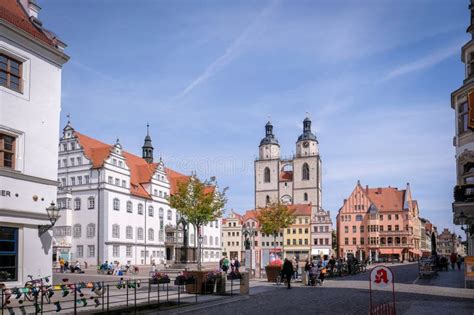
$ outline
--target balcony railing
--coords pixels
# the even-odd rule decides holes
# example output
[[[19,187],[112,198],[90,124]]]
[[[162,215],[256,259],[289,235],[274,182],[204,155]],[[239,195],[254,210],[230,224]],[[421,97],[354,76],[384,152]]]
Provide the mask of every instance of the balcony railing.
[[[454,198],[455,202],[474,202],[474,184],[466,184],[464,185],[459,185],[454,187]]]
[[[392,244],[379,244],[380,247],[406,247],[411,246],[414,244],[404,243],[394,243]]]
[[[380,234],[393,235],[410,235],[410,232],[409,231],[401,230],[395,231],[397,230],[394,230],[390,231],[379,231]]]

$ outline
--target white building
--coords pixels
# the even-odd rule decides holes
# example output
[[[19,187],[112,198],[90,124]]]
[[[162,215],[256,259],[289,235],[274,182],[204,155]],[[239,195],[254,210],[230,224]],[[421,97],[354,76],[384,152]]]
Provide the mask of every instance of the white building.
[[[312,218],[311,227],[311,235],[312,241],[311,253],[314,257],[318,255],[321,256],[328,255],[329,257],[333,254],[332,245],[332,221],[330,216],[330,212],[322,209],[317,211],[315,216]]]
[[[79,261],[94,265],[107,261],[117,261],[122,264],[129,263],[139,265],[166,262],[170,264],[180,259],[185,235],[182,228],[177,229],[177,223],[181,220],[174,209],[170,208],[167,197],[176,191],[178,182],[190,177],[166,168],[163,161],[153,163],[153,148],[149,134],[145,138],[145,142],[142,148],[142,158],[123,150],[118,139],[114,145],[106,144],[75,131],[69,121],[59,142],[58,177],[61,186],[58,195],[58,203],[63,213],[54,230],[56,259],[60,256],[69,261]],[[218,261],[220,254],[220,224],[216,221],[203,228],[203,261]],[[193,227],[189,227],[186,237],[191,248],[197,246],[197,237]]]
[[[9,282],[9,286],[19,285],[28,280],[27,276],[42,277],[51,275],[52,236],[50,230],[39,237],[39,225],[47,225],[51,224],[45,209],[56,199],[57,183],[57,142],[61,101],[61,78],[62,66],[69,58],[64,52],[65,45],[51,33],[43,28],[38,18],[39,7],[32,1],[0,1],[0,241],[2,245],[0,252],[0,282]]]

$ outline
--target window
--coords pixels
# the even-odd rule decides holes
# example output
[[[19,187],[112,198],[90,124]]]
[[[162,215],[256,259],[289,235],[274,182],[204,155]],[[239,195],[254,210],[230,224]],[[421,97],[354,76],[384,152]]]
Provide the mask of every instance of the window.
[[[353,238],[352,241],[352,245],[356,245],[357,243],[356,242],[356,238]]]
[[[82,157],[78,157],[76,158],[77,162],[77,165],[82,165]]]
[[[159,218],[163,218],[164,214],[164,212],[163,208],[159,208]]]
[[[168,220],[172,220],[172,212],[173,211],[169,210],[167,212],[167,218]],[[212,221],[211,223],[211,228],[212,226]]]
[[[264,170],[264,181],[265,183],[269,183],[271,180],[270,174],[270,170],[267,166]]]
[[[126,257],[132,257],[132,246],[128,245],[126,247]]]
[[[79,224],[75,224],[73,227],[73,237],[76,238],[80,238],[82,233],[81,232],[81,225]]]
[[[344,232],[347,233],[348,233],[349,229],[348,226],[344,226]]]
[[[88,209],[94,209],[95,207],[95,198],[92,196],[91,195],[88,199]]]
[[[114,224],[112,227],[112,237],[115,238],[120,238],[120,228],[118,224]]]
[[[82,176],[79,176],[77,177],[78,181],[78,185],[82,185]]]
[[[397,214],[395,214],[395,220],[398,220],[399,219],[399,215]]]
[[[153,206],[149,206],[148,210],[149,212],[149,216],[152,217],[154,216],[154,210]]]
[[[365,230],[363,225],[361,225],[360,228],[360,232],[363,233],[364,233],[364,229]]]
[[[345,245],[349,245],[349,241],[348,238],[345,238]]]
[[[299,234],[302,234],[302,228],[299,228],[298,231]]]
[[[120,185],[120,179],[116,178],[115,179],[115,185],[118,186]]]
[[[137,211],[139,215],[143,215],[143,206],[141,203],[139,204],[138,205]]]
[[[468,129],[468,102],[461,104],[458,107],[458,114],[459,112],[458,119],[458,128],[459,134],[466,132]]]
[[[356,233],[357,229],[357,227],[356,226],[352,226],[352,232],[355,233]]]
[[[308,239],[304,239],[304,244],[307,245],[308,245]]]
[[[380,215],[380,218],[378,219],[383,220],[383,215]]]
[[[304,231],[305,234],[308,234],[308,228],[305,228]]]
[[[325,238],[325,245],[329,245],[329,239],[327,238]]]
[[[75,198],[74,201],[74,210],[80,210],[81,208],[81,199],[79,198]]]
[[[304,201],[308,201],[308,195],[305,191],[304,196]]]
[[[383,225],[380,225],[379,227],[379,231],[383,232],[384,230]]]
[[[212,235],[209,239],[210,243],[209,245],[213,245],[213,239]]]
[[[318,245],[318,239],[315,238],[314,241],[314,245]]]
[[[76,248],[76,257],[81,258],[83,257],[83,245],[77,245]]]
[[[120,159],[118,162],[119,167],[123,167],[123,163]]]
[[[213,221],[209,223],[210,227],[213,227]]]
[[[87,225],[86,230],[86,234],[88,238],[92,238],[95,237],[95,224],[91,223]]]
[[[93,245],[88,245],[88,257],[95,257],[95,246]]]
[[[70,158],[70,165],[73,166],[75,165],[75,159],[74,158]]]
[[[113,165],[117,165],[117,161],[114,157],[114,159],[112,159],[112,163]]]
[[[119,211],[120,209],[120,202],[118,198],[114,198],[113,201],[113,209]]]
[[[18,228],[8,227],[0,227],[0,274],[2,274],[1,279],[3,281],[16,281],[18,278]]]
[[[70,179],[71,183],[71,186],[74,186],[75,184],[75,177],[71,177]]]
[[[387,229],[388,227],[388,231],[392,231],[392,226],[390,225],[388,225]]]
[[[299,239],[298,242],[299,245],[302,245],[302,239]]]
[[[309,167],[307,163],[304,163],[302,169],[302,180],[309,180],[310,178],[310,172]]]
[[[395,225],[395,231],[399,231],[399,225]]]
[[[22,63],[4,54],[0,54],[0,85],[16,91],[18,92],[22,92],[22,80],[21,76],[22,68]]]
[[[120,255],[120,246],[118,245],[113,245],[113,257],[119,257]]]
[[[128,239],[132,239],[133,237],[133,228],[131,226],[127,226],[126,229],[126,238]]]
[[[133,211],[133,206],[131,201],[128,201],[127,204],[126,208],[128,213],[132,213]]]
[[[63,167],[67,167],[67,159],[63,159],[62,162]]]
[[[215,240],[215,245],[219,245],[219,239],[216,235]]]
[[[270,197],[268,194],[266,197],[266,204],[269,204],[270,202]]]
[[[148,240],[149,240],[153,241],[154,239],[154,230],[150,228],[149,230],[148,228]]]
[[[388,214],[388,220],[391,220],[391,214]]]
[[[360,244],[363,245],[364,245],[365,241],[365,239],[364,238],[360,238]]]
[[[361,215],[356,215],[356,221],[362,221],[363,220],[363,216]]]
[[[293,245],[296,245],[296,239],[293,239]]]
[[[108,182],[109,184],[113,184],[113,179],[110,175],[108,178]]]
[[[328,232],[329,231],[329,227],[327,226],[325,226],[324,229],[325,232]]]
[[[137,229],[137,239],[139,240],[143,240],[144,237],[143,232],[144,234],[143,229],[143,227],[142,229],[141,227]]]
[[[122,182],[122,187],[126,188],[126,182],[127,181],[123,180],[122,180],[121,184]]]

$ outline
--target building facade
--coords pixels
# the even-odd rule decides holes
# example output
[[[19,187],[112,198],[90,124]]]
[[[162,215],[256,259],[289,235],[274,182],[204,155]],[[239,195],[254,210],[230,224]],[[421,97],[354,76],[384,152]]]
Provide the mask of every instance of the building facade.
[[[86,262],[91,265],[101,264],[105,261],[116,261],[122,264],[128,263],[138,265],[196,261],[197,257],[198,234],[192,225],[187,225],[177,212],[169,206],[168,196],[176,192],[178,183],[191,178],[165,167],[163,160],[154,163],[151,139],[147,131],[141,157],[124,151],[118,139],[112,146],[77,132],[68,121],[59,143],[58,176],[60,184],[58,200],[62,215],[54,229],[54,247],[57,260],[60,256],[69,261]],[[203,241],[202,246],[202,261],[218,261],[220,256],[220,225],[218,220],[202,228]]]
[[[462,86],[451,94],[451,106],[454,111],[455,135],[453,142],[456,153],[456,175],[457,181],[454,191],[454,201],[452,205],[454,224],[461,225],[465,229],[468,245],[468,255],[474,255],[474,92],[474,6],[471,0],[471,22],[466,31],[471,34],[471,39],[461,48],[461,60],[465,65],[465,75]]]
[[[312,244],[311,253],[312,256],[318,256],[322,257],[325,255],[329,256],[333,255],[332,244],[332,234],[333,230],[332,225],[332,220],[330,216],[330,212],[322,209],[317,211],[315,216],[311,219],[311,240]]]
[[[415,259],[421,256],[420,241],[420,230],[419,211],[417,201],[412,199],[409,183],[404,191],[391,187],[383,188],[363,188],[359,181],[352,194],[346,199],[337,216],[337,234],[339,253],[340,258],[352,254],[361,260],[397,259],[402,260]]]
[[[313,208],[311,204],[296,204],[289,207],[293,211],[294,223],[284,230],[283,234],[284,246],[283,244],[284,258],[292,259],[293,257],[300,261],[305,261],[311,256],[311,217]]]
[[[238,214],[233,211],[231,211],[227,217],[228,218],[223,219],[222,228],[222,244],[223,256],[225,256],[229,259],[234,259],[237,257],[238,261],[242,261],[243,242],[242,235],[242,215]]]
[[[308,240],[309,244],[312,248],[308,254],[316,254],[327,251],[330,246],[326,246],[325,239],[331,240],[330,227],[326,233],[327,222],[318,222],[318,218],[327,217],[322,207],[322,164],[320,156],[318,140],[311,130],[311,121],[308,117],[303,120],[303,132],[296,141],[296,154],[292,157],[287,159],[281,157],[278,140],[273,132],[273,125],[269,121],[265,127],[265,137],[260,141],[259,150],[259,156],[255,163],[255,209],[263,207],[269,203],[276,202],[298,205],[311,204],[310,221],[307,227],[310,235],[317,224],[318,228],[317,239],[323,238],[323,245],[316,245]],[[323,225],[323,232],[319,230],[319,225]],[[298,243],[299,239],[294,238]],[[314,223],[312,227],[310,222]]]
[[[449,256],[453,253],[454,253],[458,254],[458,250],[460,255],[465,253],[461,251],[462,246],[460,246],[461,243],[456,234],[449,231],[449,229],[445,228],[438,236],[438,242],[437,253],[440,255],[445,256]]]
[[[57,182],[57,143],[61,102],[61,82],[62,68],[69,58],[64,52],[65,44],[52,33],[44,28],[38,16],[40,9],[34,1],[20,0],[22,1],[0,1],[0,242],[2,246],[0,253],[0,282],[8,282],[9,288],[26,282],[29,274],[39,277],[52,276],[52,241],[51,230],[40,235],[39,226],[46,226],[52,224],[45,209],[56,200]]]

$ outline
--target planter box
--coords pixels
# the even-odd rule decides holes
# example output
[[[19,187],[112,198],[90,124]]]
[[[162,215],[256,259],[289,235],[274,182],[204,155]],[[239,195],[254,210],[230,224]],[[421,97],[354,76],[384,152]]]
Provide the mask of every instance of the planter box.
[[[190,276],[194,277],[195,281],[195,282],[191,283],[187,282],[186,285],[186,292],[192,294],[201,294],[212,293],[214,290],[215,283],[215,279],[212,280],[212,284],[211,286],[211,281],[208,280],[207,275],[210,271],[188,271],[187,273],[189,277]]]
[[[153,277],[150,281],[151,284],[165,284],[170,283],[170,279],[169,278],[153,279]]]
[[[279,266],[266,266],[265,269],[268,283],[269,282],[275,282],[277,281],[277,277],[280,275],[281,271],[281,267]]]
[[[188,278],[186,279],[175,279],[174,284],[177,285],[182,285],[193,284],[193,286],[196,282],[195,278]]]

